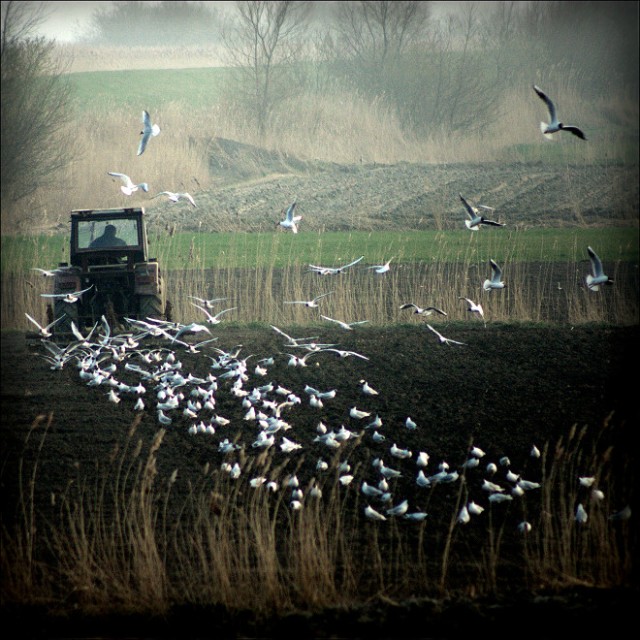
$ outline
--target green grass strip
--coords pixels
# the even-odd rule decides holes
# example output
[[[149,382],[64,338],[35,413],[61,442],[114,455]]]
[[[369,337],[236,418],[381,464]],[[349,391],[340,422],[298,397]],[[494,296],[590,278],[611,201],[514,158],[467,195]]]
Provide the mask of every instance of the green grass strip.
[[[149,239],[150,255],[159,259],[164,270],[224,268],[252,269],[256,267],[280,268],[295,265],[339,266],[364,255],[363,264],[379,264],[393,257],[392,264],[431,263],[484,262],[492,258],[500,262],[571,262],[588,260],[586,247],[591,245],[605,262],[619,261],[634,262],[639,261],[639,232],[637,228],[541,228],[524,230],[437,231],[387,232],[302,232],[296,235],[278,232],[260,233],[180,233],[170,236],[152,233]],[[34,267],[51,268],[68,259],[67,236],[10,237],[1,238],[1,271],[24,272]]]

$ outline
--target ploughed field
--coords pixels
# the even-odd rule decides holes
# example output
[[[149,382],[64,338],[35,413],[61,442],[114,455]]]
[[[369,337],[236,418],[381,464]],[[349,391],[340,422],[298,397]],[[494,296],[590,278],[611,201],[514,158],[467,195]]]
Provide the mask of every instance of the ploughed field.
[[[318,336],[317,340],[367,357],[339,357],[335,351],[313,354],[305,367],[292,367],[286,340],[267,325],[213,327],[218,340],[193,353],[173,345],[181,374],[205,380],[210,373],[218,377],[215,410],[201,409],[196,419],[185,416],[182,409],[165,411],[173,421],[164,427],[157,422],[155,388],[119,362],[113,376],[131,386],[144,382],[144,411],[133,410],[138,394],[122,392],[119,404],[109,401],[107,385],[88,386],[72,360],[60,371],[51,371],[39,342],[26,341],[24,333],[2,333],[2,457],[3,523],[8,526],[17,518],[20,464],[24,483],[37,462],[34,502],[41,521],[56,522],[62,499],[74,484],[94,485],[115,467],[133,441],[140,440],[145,452],[161,428],[167,430],[157,453],[156,487],[166,486],[177,469],[167,504],[171,522],[181,518],[195,487],[215,503],[221,487],[234,487],[236,501],[249,501],[253,491],[248,479],[260,476],[279,481],[272,498],[289,514],[290,489],[283,482],[295,473],[305,493],[301,508],[311,508],[310,487],[317,482],[325,497],[339,490],[343,507],[359,519],[363,547],[375,536],[382,550],[394,551],[392,531],[406,530],[408,548],[433,553],[436,572],[460,503],[460,481],[429,487],[417,486],[417,453],[428,452],[427,477],[437,473],[441,460],[466,478],[462,499],[482,504],[487,510],[468,524],[453,527],[448,584],[452,592],[472,594],[468,585],[483,581],[473,559],[487,533],[487,516],[503,533],[504,562],[498,567],[498,600],[457,599],[444,606],[440,600],[414,599],[399,586],[394,600],[367,595],[348,608],[260,619],[229,610],[174,610],[172,620],[250,637],[293,630],[311,637],[358,637],[362,634],[377,636],[456,637],[470,618],[486,631],[498,621],[516,620],[522,613],[537,616],[531,629],[542,629],[557,613],[576,628],[594,626],[603,614],[630,615],[627,591],[576,589],[559,597],[541,598],[523,588],[522,537],[516,526],[525,519],[538,527],[545,516],[538,489],[507,503],[490,505],[482,485],[486,464],[492,460],[500,468],[492,479],[509,488],[500,459],[507,455],[511,469],[530,481],[543,482],[545,466],[562,456],[556,445],[579,432],[587,451],[598,450],[598,459],[580,456],[567,510],[567,526],[575,526],[572,515],[577,501],[609,513],[636,502],[634,452],[638,421],[637,380],[638,327],[548,326],[444,322],[428,318],[445,336],[465,344],[441,345],[423,322],[385,327],[358,327],[348,332],[335,327],[282,327],[294,337]],[[227,370],[213,367],[222,351],[230,352],[242,344],[238,358],[249,357],[245,390],[274,383],[268,399],[283,400],[274,390],[281,385],[301,400],[283,408],[281,416],[291,428],[276,433],[273,446],[265,450],[255,445],[260,429],[231,388],[235,378],[220,377]],[[382,504],[361,494],[362,481],[377,485],[381,473],[372,463],[378,457],[402,475],[390,480],[391,503]],[[611,471],[602,504],[591,506],[587,489],[579,489],[577,475],[592,475],[606,455]],[[429,513],[422,523],[388,515],[386,522],[371,522],[363,513],[369,503],[381,513],[407,499],[410,512]],[[70,618],[43,618],[51,629],[92,628],[92,618],[70,613]],[[354,434],[335,450],[317,438],[320,421],[331,431],[347,430]],[[199,422],[210,424],[214,414],[231,420],[211,433],[190,431]],[[463,469],[471,444],[486,453],[477,468]],[[38,609],[9,608],[27,627],[37,620]],[[305,387],[337,393],[313,408]],[[243,470],[239,480],[223,479],[222,464],[240,462]],[[116,629],[137,630],[143,618],[110,618]],[[408,459],[398,459],[389,452],[392,445],[412,451]],[[264,376],[254,372],[259,359],[273,357]],[[379,394],[365,397],[358,382],[365,379]],[[146,620],[145,633],[161,635],[163,626]],[[433,636],[420,632],[412,625],[430,620]],[[637,534],[632,517],[625,539],[635,545]],[[287,453],[281,449],[284,436],[301,447]],[[205,382],[190,381],[183,385],[186,397]],[[220,443],[227,439],[241,448],[223,454]],[[133,354],[126,360],[148,370],[158,365],[145,364]],[[350,416],[352,406],[371,414],[361,420]],[[342,474],[355,476],[349,485],[335,481]],[[153,340],[149,348],[172,346],[168,341]],[[319,458],[330,463],[327,472],[316,468]],[[366,428],[378,414],[383,426]],[[543,453],[541,458],[530,457],[533,444]],[[341,461],[350,464],[349,472],[336,469]],[[374,442],[375,430],[386,440]],[[406,427],[408,416],[417,426]],[[364,594],[368,576],[362,576]]]

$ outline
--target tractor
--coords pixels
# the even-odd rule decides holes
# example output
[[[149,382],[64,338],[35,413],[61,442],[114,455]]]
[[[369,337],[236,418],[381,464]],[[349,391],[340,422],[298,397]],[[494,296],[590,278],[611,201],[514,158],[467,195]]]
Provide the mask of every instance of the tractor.
[[[122,208],[124,209],[76,210],[71,211],[71,226],[69,263],[61,263],[55,271],[53,308],[49,307],[48,313],[51,318],[62,318],[54,327],[55,333],[62,334],[71,332],[71,321],[79,328],[93,326],[103,315],[114,329],[122,327],[124,318],[149,319],[167,319],[170,306],[166,301],[162,277],[157,259],[148,257],[147,238],[143,208]],[[86,290],[74,303],[72,293]]]

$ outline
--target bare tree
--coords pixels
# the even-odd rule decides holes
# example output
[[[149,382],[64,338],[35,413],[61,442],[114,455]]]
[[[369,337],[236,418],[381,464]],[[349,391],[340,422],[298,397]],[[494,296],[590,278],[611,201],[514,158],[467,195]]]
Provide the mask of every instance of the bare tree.
[[[309,2],[285,0],[266,2],[256,0],[236,2],[237,16],[230,28],[223,31],[223,39],[233,64],[238,72],[240,80],[238,91],[250,104],[259,138],[264,139],[271,115],[278,104],[292,95],[294,88],[291,83],[294,77],[293,66],[299,62],[304,46],[302,38],[306,30],[311,6]]]
[[[527,41],[535,48],[536,64],[535,71],[542,74],[562,78],[563,83],[571,81],[584,95],[592,98],[598,95],[612,95],[622,87],[636,100],[639,86],[638,55],[638,2],[607,2],[583,0],[574,2],[564,1],[544,1],[526,4],[526,10],[522,13],[520,24]]]
[[[340,79],[344,87],[363,96],[382,101],[398,112],[405,126],[411,127],[413,116],[407,106],[418,101],[420,90],[416,85],[416,61],[427,47],[431,32],[430,13],[431,3],[410,0],[386,1],[361,0],[334,3],[333,20],[319,50],[326,61],[326,66],[332,70],[332,76]]]
[[[408,48],[424,39],[430,12],[430,2],[402,0],[396,1],[382,1],[363,0],[336,3],[336,24],[337,40],[341,55],[349,57],[365,65],[372,65],[381,71],[390,58],[396,58],[403,54]]]
[[[2,26],[0,40],[0,93],[1,115],[1,196],[3,215],[16,204],[50,181],[54,172],[72,160],[71,141],[63,134],[71,117],[69,85],[63,76],[64,66],[54,53],[54,43],[33,35],[44,16],[41,6],[35,3],[10,1],[2,3]]]

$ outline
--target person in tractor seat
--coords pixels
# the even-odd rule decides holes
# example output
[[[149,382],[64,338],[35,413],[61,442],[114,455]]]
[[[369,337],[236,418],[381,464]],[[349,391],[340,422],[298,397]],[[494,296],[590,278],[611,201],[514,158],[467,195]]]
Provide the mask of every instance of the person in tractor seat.
[[[105,228],[103,234],[92,241],[89,248],[106,248],[127,246],[127,243],[122,239],[117,236],[117,230],[116,226],[112,224],[108,224]]]

